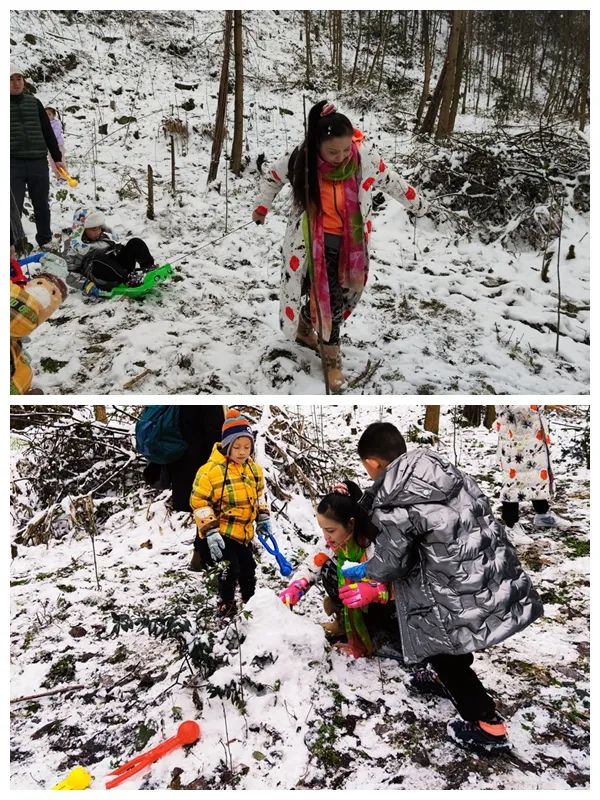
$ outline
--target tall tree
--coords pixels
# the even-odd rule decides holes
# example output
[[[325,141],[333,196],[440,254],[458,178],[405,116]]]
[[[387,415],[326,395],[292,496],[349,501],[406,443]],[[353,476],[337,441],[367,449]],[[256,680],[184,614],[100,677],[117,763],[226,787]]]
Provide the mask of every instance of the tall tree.
[[[223,57],[216,113],[215,124],[208,178],[207,183],[209,184],[216,179],[225,131],[227,98],[229,74],[230,46],[233,15],[234,11],[226,11],[225,16],[223,46]]]
[[[244,104],[243,94],[244,90],[244,77],[243,28],[242,11],[233,11],[235,81],[234,114],[234,132],[232,146],[230,166],[232,172],[237,175],[241,174],[242,166],[242,146],[243,142]]]
[[[431,11],[421,11],[421,38],[424,66],[424,75],[422,91],[416,116],[415,128],[419,127],[427,99],[429,95],[431,75],[435,56],[435,32],[436,28],[435,23],[431,26]]]
[[[424,430],[439,435],[440,405],[427,405],[426,408],[424,423]]]
[[[441,99],[438,122],[435,135],[436,139],[443,139],[452,133],[453,127],[453,121],[450,116],[453,102],[458,102],[458,95],[462,70],[462,54],[464,47],[464,22],[467,11],[452,11],[452,25],[449,40],[444,72],[444,79],[441,89]]]
[[[311,73],[312,61],[311,40],[312,12],[309,10],[303,10],[304,20],[305,43],[306,53],[306,88],[311,88]]]

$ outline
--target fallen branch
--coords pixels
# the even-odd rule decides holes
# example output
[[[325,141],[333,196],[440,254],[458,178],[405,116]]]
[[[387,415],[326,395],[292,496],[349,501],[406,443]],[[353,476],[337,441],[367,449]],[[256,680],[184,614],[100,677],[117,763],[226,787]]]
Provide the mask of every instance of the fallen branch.
[[[76,691],[87,688],[82,684],[59,688],[42,693],[24,696],[10,700],[11,704],[53,695],[66,693],[72,691]]]
[[[131,388],[145,377],[150,374],[157,375],[158,371],[147,368],[141,373],[130,380],[123,385],[123,389],[127,390]]]

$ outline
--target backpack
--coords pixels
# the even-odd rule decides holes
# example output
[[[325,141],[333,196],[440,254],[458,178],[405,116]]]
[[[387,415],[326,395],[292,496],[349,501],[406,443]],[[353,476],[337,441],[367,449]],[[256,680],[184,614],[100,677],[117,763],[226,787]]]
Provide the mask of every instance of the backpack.
[[[188,443],[182,438],[179,422],[179,407],[175,406],[152,405],[145,407],[136,424],[135,431],[137,451],[149,461],[159,464],[168,464],[176,461],[184,455],[188,448]]]

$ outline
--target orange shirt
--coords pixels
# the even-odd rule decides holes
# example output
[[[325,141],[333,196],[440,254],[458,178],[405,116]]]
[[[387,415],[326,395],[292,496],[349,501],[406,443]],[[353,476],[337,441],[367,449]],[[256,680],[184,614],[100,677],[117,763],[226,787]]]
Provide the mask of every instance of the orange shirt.
[[[331,181],[324,179],[320,179],[320,195],[323,218],[323,228],[326,233],[338,235],[342,235],[344,228],[345,200],[343,185],[343,181]]]
[[[342,181],[329,181],[324,178],[319,178],[320,194],[321,204],[323,216],[323,228],[326,233],[337,235],[342,235],[344,227],[345,205],[345,199]],[[364,135],[358,129],[354,129],[353,138],[353,142],[358,145],[364,140]]]

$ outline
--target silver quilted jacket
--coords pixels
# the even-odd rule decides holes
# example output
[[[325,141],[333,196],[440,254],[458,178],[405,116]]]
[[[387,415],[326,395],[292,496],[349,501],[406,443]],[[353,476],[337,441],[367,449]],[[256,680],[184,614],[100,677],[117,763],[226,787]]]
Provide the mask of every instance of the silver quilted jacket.
[[[523,570],[502,524],[494,518],[488,500],[472,478],[429,449],[416,449],[398,458],[388,466],[384,475],[365,494],[362,503],[372,514],[372,520],[379,530],[374,555],[368,563],[366,577],[393,584],[404,658],[407,663],[415,663],[437,654],[464,654],[494,645],[523,629],[543,614],[542,603],[528,576]]]

